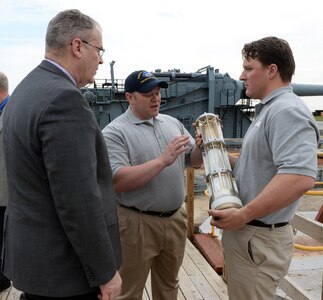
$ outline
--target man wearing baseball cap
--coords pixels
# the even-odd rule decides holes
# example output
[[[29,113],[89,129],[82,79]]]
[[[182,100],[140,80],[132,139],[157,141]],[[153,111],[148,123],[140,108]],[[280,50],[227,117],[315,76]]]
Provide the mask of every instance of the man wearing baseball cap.
[[[185,198],[184,177],[184,170],[186,166],[199,167],[202,163],[202,157],[201,148],[196,146],[195,141],[180,121],[170,116],[159,113],[161,100],[160,89],[168,88],[167,82],[158,80],[152,73],[142,70],[130,73],[125,82],[125,96],[129,103],[129,107],[127,111],[107,125],[103,130],[112,169],[114,186],[119,199],[118,213],[123,256],[123,262],[120,272],[123,281],[122,292],[118,299],[142,299],[143,291],[150,270],[151,278],[153,299],[162,300],[177,299],[178,287],[178,272],[184,256],[187,226],[187,216],[185,210],[182,206]]]

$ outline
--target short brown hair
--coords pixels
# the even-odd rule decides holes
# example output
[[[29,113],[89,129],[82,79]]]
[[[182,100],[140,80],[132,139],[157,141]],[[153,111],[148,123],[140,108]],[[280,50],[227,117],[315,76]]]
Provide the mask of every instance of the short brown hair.
[[[295,71],[295,63],[292,51],[287,41],[276,37],[267,37],[245,44],[242,50],[242,57],[248,60],[257,58],[265,67],[271,64],[276,64],[282,80],[285,82],[291,82],[293,75]]]

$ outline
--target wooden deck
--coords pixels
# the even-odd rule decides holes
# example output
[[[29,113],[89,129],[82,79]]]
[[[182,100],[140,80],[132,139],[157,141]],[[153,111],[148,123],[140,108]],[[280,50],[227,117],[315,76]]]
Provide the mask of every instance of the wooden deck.
[[[178,296],[178,300],[193,300],[197,299],[202,300],[215,300],[219,299],[223,300],[227,300],[228,298],[226,285],[222,279],[214,270],[200,253],[191,242],[187,238],[184,260],[179,272],[180,284],[180,290]],[[19,300],[20,292],[13,288],[10,288],[0,294],[0,300]],[[150,285],[150,279],[148,278],[144,295],[142,300],[148,300],[152,299]]]
[[[184,260],[179,272],[180,284],[180,290],[177,298],[181,300],[185,299],[189,300],[194,299],[207,300],[228,299],[227,289],[226,285],[222,279],[209,264],[205,259],[189,240],[187,238]],[[149,279],[147,282],[145,293],[143,300],[148,300],[152,299],[150,289]]]

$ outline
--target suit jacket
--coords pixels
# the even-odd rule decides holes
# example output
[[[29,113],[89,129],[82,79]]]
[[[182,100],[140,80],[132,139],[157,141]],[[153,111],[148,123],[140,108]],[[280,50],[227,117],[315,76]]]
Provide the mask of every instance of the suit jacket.
[[[2,114],[0,116],[0,206],[7,206],[8,202],[8,196],[7,179],[5,167],[5,163],[3,147],[3,140],[2,136],[3,126],[3,111]]]
[[[121,251],[116,211],[116,197],[113,189],[112,176],[105,141],[85,98],[64,72],[49,62],[44,61],[20,83],[12,94],[4,115],[4,146],[6,157],[9,194],[9,202],[5,218],[4,240],[6,245],[3,254],[5,275],[11,279],[16,288],[31,294],[54,297],[73,296],[93,292],[102,284],[108,282],[115,274],[121,263]]]

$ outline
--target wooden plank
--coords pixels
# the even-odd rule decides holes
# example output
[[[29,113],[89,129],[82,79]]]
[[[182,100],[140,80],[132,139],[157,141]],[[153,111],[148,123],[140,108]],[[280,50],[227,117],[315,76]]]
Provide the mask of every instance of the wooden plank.
[[[188,275],[192,278],[192,281],[196,283],[197,288],[203,297],[207,297],[207,295],[203,289],[207,287],[211,286],[213,290],[213,298],[203,298],[206,299],[220,299],[227,300],[228,296],[227,287],[225,283],[222,279],[209,264],[206,260],[201,254],[188,239],[186,242],[186,254],[188,256],[184,259],[183,268]],[[201,275],[208,282],[201,285]],[[210,288],[205,291],[210,292]]]
[[[144,290],[143,296],[143,300],[151,300],[151,299],[148,292],[147,287],[147,285]]]
[[[218,237],[214,236],[210,234],[195,234],[194,237],[194,241],[197,247],[204,257],[205,257],[208,262],[217,273],[217,274],[222,275],[223,271],[224,263],[224,259],[223,250],[221,242]]]
[[[151,281],[151,276],[150,271],[145,285],[145,289],[147,294],[147,298],[149,299],[153,299],[152,296]]]
[[[0,293],[0,300],[4,300],[9,299],[9,295],[12,288],[12,287],[9,288],[1,292]]]
[[[188,222],[187,237],[192,241],[193,241],[194,235],[194,168],[187,168],[186,171],[187,190],[186,203],[186,207]]]
[[[181,267],[179,271],[179,287],[177,300],[184,300],[188,299],[191,300],[195,299],[199,300],[203,300],[202,296],[201,296],[196,288],[188,276],[185,272],[182,267]],[[154,298],[152,298],[151,287],[151,277],[150,272],[145,287],[144,300],[150,300]]]
[[[291,299],[296,300],[314,300],[302,287],[298,285],[287,275],[280,281],[279,286]]]
[[[226,285],[218,274],[213,269],[204,258],[201,253],[197,250],[191,242],[187,238],[183,263],[179,271],[179,285],[178,300],[228,300]],[[146,295],[147,299],[152,299],[151,292],[151,279],[149,274],[146,284]]]
[[[183,292],[181,288],[179,288],[178,292],[178,296],[177,300],[187,300],[187,299],[183,294]]]
[[[150,280],[150,274],[147,280],[144,291],[143,296],[142,294],[142,299],[145,300],[150,300],[152,299],[151,294],[151,286],[149,281],[148,283],[148,279]]]
[[[11,287],[11,288],[4,291],[0,293],[0,299],[3,300],[19,300],[20,298],[21,292],[17,290],[13,287]]]
[[[291,225],[298,230],[313,238],[321,243],[323,243],[323,224],[317,221],[309,219],[308,219],[300,214],[302,213],[296,213],[294,217],[291,222]]]
[[[203,300],[203,298],[196,287],[195,286],[188,275],[187,274],[181,266],[179,273],[180,285],[179,293],[178,298],[179,299],[199,300]]]

